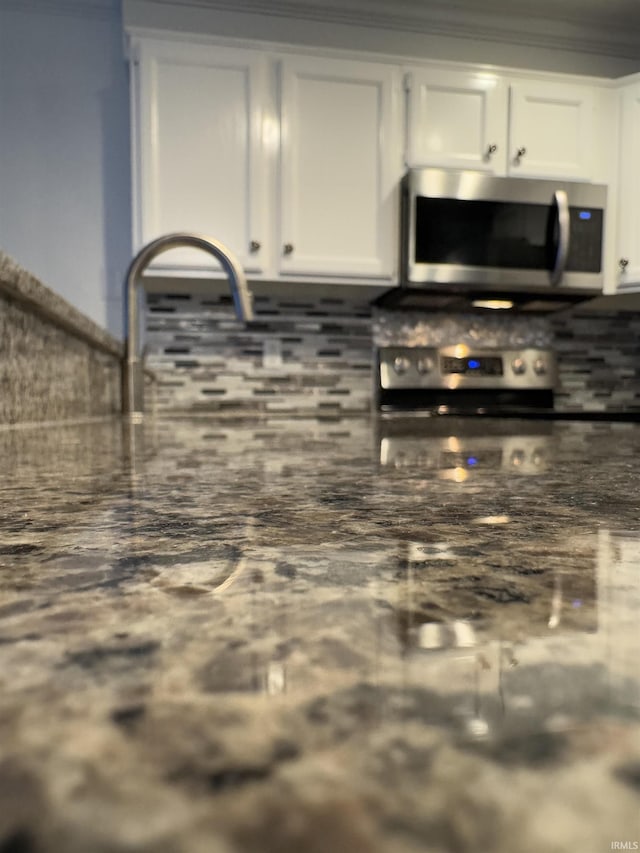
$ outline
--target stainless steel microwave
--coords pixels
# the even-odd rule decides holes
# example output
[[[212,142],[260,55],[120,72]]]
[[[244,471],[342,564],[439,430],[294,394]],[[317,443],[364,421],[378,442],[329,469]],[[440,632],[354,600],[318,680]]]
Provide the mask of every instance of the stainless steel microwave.
[[[607,186],[574,182],[492,177],[479,172],[428,169],[411,169],[405,176],[402,187],[402,283],[411,286],[443,286],[541,292],[552,288],[591,292],[603,290],[603,242]]]

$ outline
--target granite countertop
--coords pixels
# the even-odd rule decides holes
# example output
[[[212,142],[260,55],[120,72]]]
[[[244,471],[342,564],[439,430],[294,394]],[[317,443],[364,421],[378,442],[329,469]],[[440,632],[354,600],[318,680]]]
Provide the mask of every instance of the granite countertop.
[[[28,307],[37,314],[75,336],[87,342],[93,347],[121,359],[124,353],[123,344],[107,332],[17,263],[11,256],[0,250],[0,293]]]
[[[575,850],[599,853],[640,841],[640,517],[637,484],[640,425],[436,419],[413,423],[362,420],[338,421],[153,421],[131,428],[119,422],[0,431],[3,531],[0,549],[0,850],[6,853],[321,853],[542,853]]]

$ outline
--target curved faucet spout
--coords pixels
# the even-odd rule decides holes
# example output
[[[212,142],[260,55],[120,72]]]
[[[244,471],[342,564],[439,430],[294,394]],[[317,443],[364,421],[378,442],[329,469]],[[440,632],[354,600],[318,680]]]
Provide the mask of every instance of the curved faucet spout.
[[[144,246],[132,260],[127,271],[125,286],[126,316],[127,325],[123,371],[122,403],[123,413],[135,418],[140,418],[144,410],[144,387],[143,360],[140,351],[137,285],[141,282],[141,275],[154,258],[167,250],[186,247],[202,249],[215,257],[221,264],[228,278],[236,314],[239,320],[246,322],[254,319],[252,299],[242,267],[232,253],[220,242],[202,235],[193,233],[172,233],[160,237]]]

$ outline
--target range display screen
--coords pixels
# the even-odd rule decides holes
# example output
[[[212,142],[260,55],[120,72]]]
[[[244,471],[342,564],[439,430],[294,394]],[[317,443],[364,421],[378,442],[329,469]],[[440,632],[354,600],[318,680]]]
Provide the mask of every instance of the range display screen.
[[[479,376],[503,376],[503,365],[502,358],[494,356],[484,357],[472,356],[462,358],[445,356],[441,358],[441,372],[444,374],[455,374]]]

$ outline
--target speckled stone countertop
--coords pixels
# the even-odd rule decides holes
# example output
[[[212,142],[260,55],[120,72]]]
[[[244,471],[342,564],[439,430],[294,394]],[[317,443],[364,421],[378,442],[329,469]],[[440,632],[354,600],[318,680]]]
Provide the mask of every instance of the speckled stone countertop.
[[[44,318],[90,344],[93,347],[117,357],[122,357],[124,349],[121,343],[21,266],[10,256],[0,249],[0,293],[28,307]]]
[[[154,421],[132,431],[119,422],[0,431],[2,524],[0,547],[0,850],[4,853],[463,853],[600,853],[640,842],[640,502],[637,489],[640,425],[437,419],[419,424],[362,420],[341,421]]]

